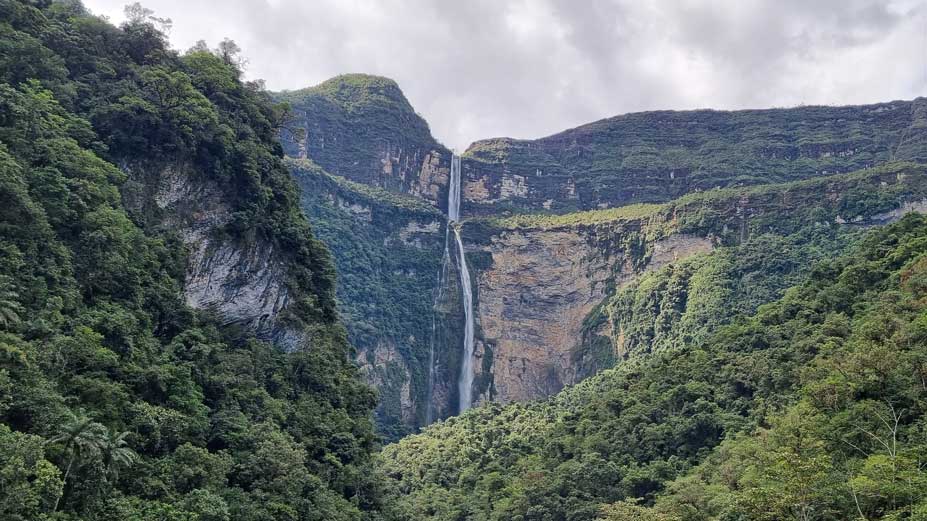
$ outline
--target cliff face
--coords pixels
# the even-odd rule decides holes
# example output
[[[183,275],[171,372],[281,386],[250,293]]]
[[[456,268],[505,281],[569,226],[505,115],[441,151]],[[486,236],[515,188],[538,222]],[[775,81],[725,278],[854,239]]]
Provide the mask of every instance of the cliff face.
[[[386,78],[357,74],[336,77],[312,88],[279,94],[278,99],[291,104],[293,117],[281,135],[285,153],[291,157],[304,159],[309,158],[329,173],[360,183],[420,197],[439,207],[446,208],[448,173],[451,153],[431,136],[427,123],[416,113],[395,82]]]
[[[580,370],[583,324],[587,317],[612,289],[622,286],[640,274],[712,249],[710,239],[686,235],[675,235],[650,244],[653,254],[645,261],[634,257],[633,247],[615,246],[640,230],[640,223],[634,221],[602,227],[568,227],[546,230],[506,230],[492,236],[488,245],[472,253],[489,255],[489,264],[477,278],[479,301],[477,311],[482,339],[476,350],[480,399],[504,402],[527,400],[551,395],[585,376]]]
[[[701,322],[723,322],[739,312],[753,312],[758,305],[773,299],[815,261],[831,257],[847,244],[854,229],[891,222],[909,211],[922,211],[927,193],[927,173],[922,165],[896,164],[882,168],[800,182],[698,194],[662,205],[643,206],[623,211],[602,210],[555,216],[520,216],[504,219],[477,219],[465,224],[465,237],[476,275],[478,335],[474,364],[478,372],[474,391],[481,401],[523,401],[547,396],[627,357],[686,344],[686,328],[701,331]],[[645,275],[709,256],[717,249],[732,262],[722,280],[744,279],[728,288],[712,288],[710,269],[684,275],[682,279],[664,274],[665,283],[640,286]],[[730,311],[715,303],[709,311],[700,310],[698,291],[724,292],[713,299],[726,302]],[[693,305],[687,308],[690,286]]]
[[[777,269],[782,281],[792,281],[819,256],[815,247],[826,242],[835,251],[848,241],[839,229],[890,220],[920,198],[920,174],[892,171],[849,174],[887,161],[927,159],[927,99],[853,107],[818,107],[730,112],[706,111],[636,113],[604,120],[534,141],[498,139],[475,142],[462,157],[463,237],[473,280],[476,323],[474,401],[520,401],[546,396],[637,353],[685,342],[683,330],[696,329],[705,316],[680,310],[687,297],[676,290],[704,273],[679,274],[658,291],[641,288],[642,281],[661,279],[674,266],[696,266],[711,254],[721,259],[741,244],[744,258],[776,256],[749,241],[769,233],[806,254]],[[303,188],[303,206],[320,238],[333,250],[339,274],[338,302],[365,376],[381,393],[377,417],[381,431],[390,439],[457,412],[457,383],[462,362],[463,314],[456,259],[444,257],[450,152],[436,141],[392,80],[347,74],[308,89],[276,95],[292,107],[293,117],[281,137],[294,176]],[[745,312],[779,295],[770,275],[759,290],[742,297]],[[823,226],[829,237],[800,235],[809,226]],[[710,316],[730,317],[714,307]]]
[[[182,160],[164,165],[142,164],[123,165],[130,174],[130,180],[123,189],[123,199],[139,220],[147,218],[149,227],[172,234],[180,239],[186,250],[186,271],[183,289],[186,302],[191,308],[212,311],[221,325],[239,327],[285,350],[294,350],[306,338],[297,324],[285,319],[292,296],[290,270],[275,241],[257,231],[236,237],[230,236],[227,231],[234,213],[227,193],[214,181],[206,178]]]
[[[439,344],[457,336],[456,330],[448,333],[448,327],[455,328],[459,311],[451,299],[436,311],[442,267],[446,221],[442,213],[420,198],[389,192],[330,175],[310,160],[288,159],[287,163],[301,190],[303,207],[314,226],[314,233],[332,249],[339,275],[338,296],[340,311],[351,342],[357,348],[356,359],[367,381],[378,388],[380,396],[376,417],[382,433],[389,438],[396,438],[425,423],[429,418],[449,415],[450,390],[456,380],[451,372],[450,350]]]
[[[465,152],[465,214],[491,215],[506,210],[563,212],[620,206],[640,202],[665,202],[688,193],[722,187],[778,183],[856,170],[893,160],[923,160],[927,155],[927,98],[873,105],[842,107],[808,107],[728,112],[706,110],[646,112],[609,118],[537,140],[494,139],[476,142]]]

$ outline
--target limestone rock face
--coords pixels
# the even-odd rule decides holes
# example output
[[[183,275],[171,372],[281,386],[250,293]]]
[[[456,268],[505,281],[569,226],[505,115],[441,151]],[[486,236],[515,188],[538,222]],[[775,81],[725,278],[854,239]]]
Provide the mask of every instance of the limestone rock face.
[[[665,202],[689,193],[722,187],[785,182],[858,170],[893,160],[927,160],[927,98],[861,106],[753,110],[729,112],[708,110],[641,112],[612,117],[535,140],[496,138],[473,142],[464,154],[464,215],[493,215],[503,208],[531,211],[551,210],[559,213],[621,206],[634,203]]]
[[[375,345],[358,351],[357,359],[361,373],[366,382],[380,390],[380,402],[387,407],[398,411],[398,419],[405,424],[413,425],[417,422],[415,406],[416,399],[412,391],[412,372],[408,363],[400,353],[395,345],[390,342],[380,342]]]
[[[278,98],[289,103],[293,109],[293,122],[280,135],[285,154],[293,158],[310,159],[330,174],[390,191],[418,196],[441,208],[446,207],[447,189],[451,152],[432,137],[427,122],[417,114],[395,82],[386,78],[359,74],[350,74],[334,78],[314,87],[278,94]]]
[[[620,286],[639,274],[711,249],[711,240],[687,235],[672,236],[654,243],[650,259],[642,268],[636,269],[628,252],[613,247],[601,235],[603,231],[593,228],[550,230],[521,230],[505,231],[492,237],[490,244],[482,250],[491,257],[491,266],[480,272],[477,279],[478,305],[477,313],[482,339],[476,350],[474,368],[491,366],[491,375],[478,374],[478,380],[491,381],[491,389],[482,392],[481,398],[503,402],[528,400],[551,395],[582,378],[577,350],[580,346],[584,319],[604,299],[610,283]],[[491,364],[482,361],[483,356],[492,356]]]
[[[449,179],[449,167],[446,158],[439,152],[433,151],[425,154],[421,167],[415,176],[415,169],[409,169],[414,177],[410,183],[409,193],[424,198],[439,207],[446,192]]]
[[[504,402],[551,395],[573,380],[571,350],[575,346],[582,320],[604,296],[605,281],[609,274],[607,259],[597,253],[580,234],[569,231],[547,231],[529,232],[513,231],[494,238],[488,250],[492,258],[492,268],[481,273],[477,279],[479,300],[477,314],[484,342],[492,345],[493,399]]]
[[[259,238],[248,240],[234,240],[217,233],[232,217],[219,186],[181,167],[173,166],[161,170],[149,183],[154,188],[153,201],[164,217],[161,225],[177,231],[188,249],[187,270],[184,290],[187,302],[192,308],[214,310],[223,323],[240,325],[255,332],[259,338],[272,341],[284,349],[295,348],[302,336],[282,323],[280,315],[288,304],[289,292],[286,283],[286,268],[272,244]]]

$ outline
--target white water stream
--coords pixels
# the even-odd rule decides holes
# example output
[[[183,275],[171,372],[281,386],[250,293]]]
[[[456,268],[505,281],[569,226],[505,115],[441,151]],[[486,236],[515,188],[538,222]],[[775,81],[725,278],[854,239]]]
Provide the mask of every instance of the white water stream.
[[[474,324],[471,281],[460,231],[461,173],[461,161],[459,155],[452,156],[448,200],[448,230],[454,234],[460,278],[460,284],[465,317],[464,337],[460,377],[458,382],[459,390],[459,413],[471,408],[472,402],[474,332]]]

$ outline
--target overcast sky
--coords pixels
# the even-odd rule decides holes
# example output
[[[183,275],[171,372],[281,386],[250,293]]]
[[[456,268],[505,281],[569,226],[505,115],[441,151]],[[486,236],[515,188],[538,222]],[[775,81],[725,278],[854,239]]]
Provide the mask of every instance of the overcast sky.
[[[619,113],[656,109],[722,108],[760,108],[806,104],[853,104],[927,96],[927,0],[687,0],[654,2],[633,0],[144,0],[141,4],[174,21],[170,36],[173,46],[184,50],[201,38],[213,46],[226,36],[236,40],[248,60],[247,77],[264,79],[271,90],[299,89],[341,73],[364,72],[394,78],[439,140],[462,151],[472,140],[500,136],[535,138]],[[124,0],[84,0],[89,9],[121,23]]]

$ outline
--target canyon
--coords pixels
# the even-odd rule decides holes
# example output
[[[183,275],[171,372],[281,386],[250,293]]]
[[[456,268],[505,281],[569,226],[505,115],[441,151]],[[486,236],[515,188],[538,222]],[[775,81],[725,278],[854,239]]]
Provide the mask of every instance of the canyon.
[[[451,185],[454,154],[435,140],[394,81],[374,76],[345,75],[308,89],[276,95],[291,105],[293,118],[280,137],[295,177],[303,190],[303,206],[317,233],[333,251],[339,274],[339,302],[361,368],[382,396],[376,419],[388,437],[399,436],[467,408],[468,400],[459,384],[469,374],[473,403],[523,401],[546,397],[632,355],[617,318],[602,319],[606,303],[647,273],[747,241],[752,235],[794,233],[799,226],[779,230],[777,220],[796,224],[795,205],[822,187],[801,183],[830,182],[826,215],[808,216],[821,226],[862,226],[921,198],[920,175],[853,174],[886,163],[923,160],[927,141],[927,99],[853,107],[809,107],[735,112],[707,111],[638,113],[615,117],[533,141],[498,139],[475,142],[460,157],[460,187]],[[472,283],[473,347],[467,350],[467,300],[461,294],[461,260],[465,260]],[[446,255],[447,238],[459,233],[466,256]],[[852,208],[860,183],[872,186],[876,197]],[[459,218],[449,217],[452,189],[460,189]]]

